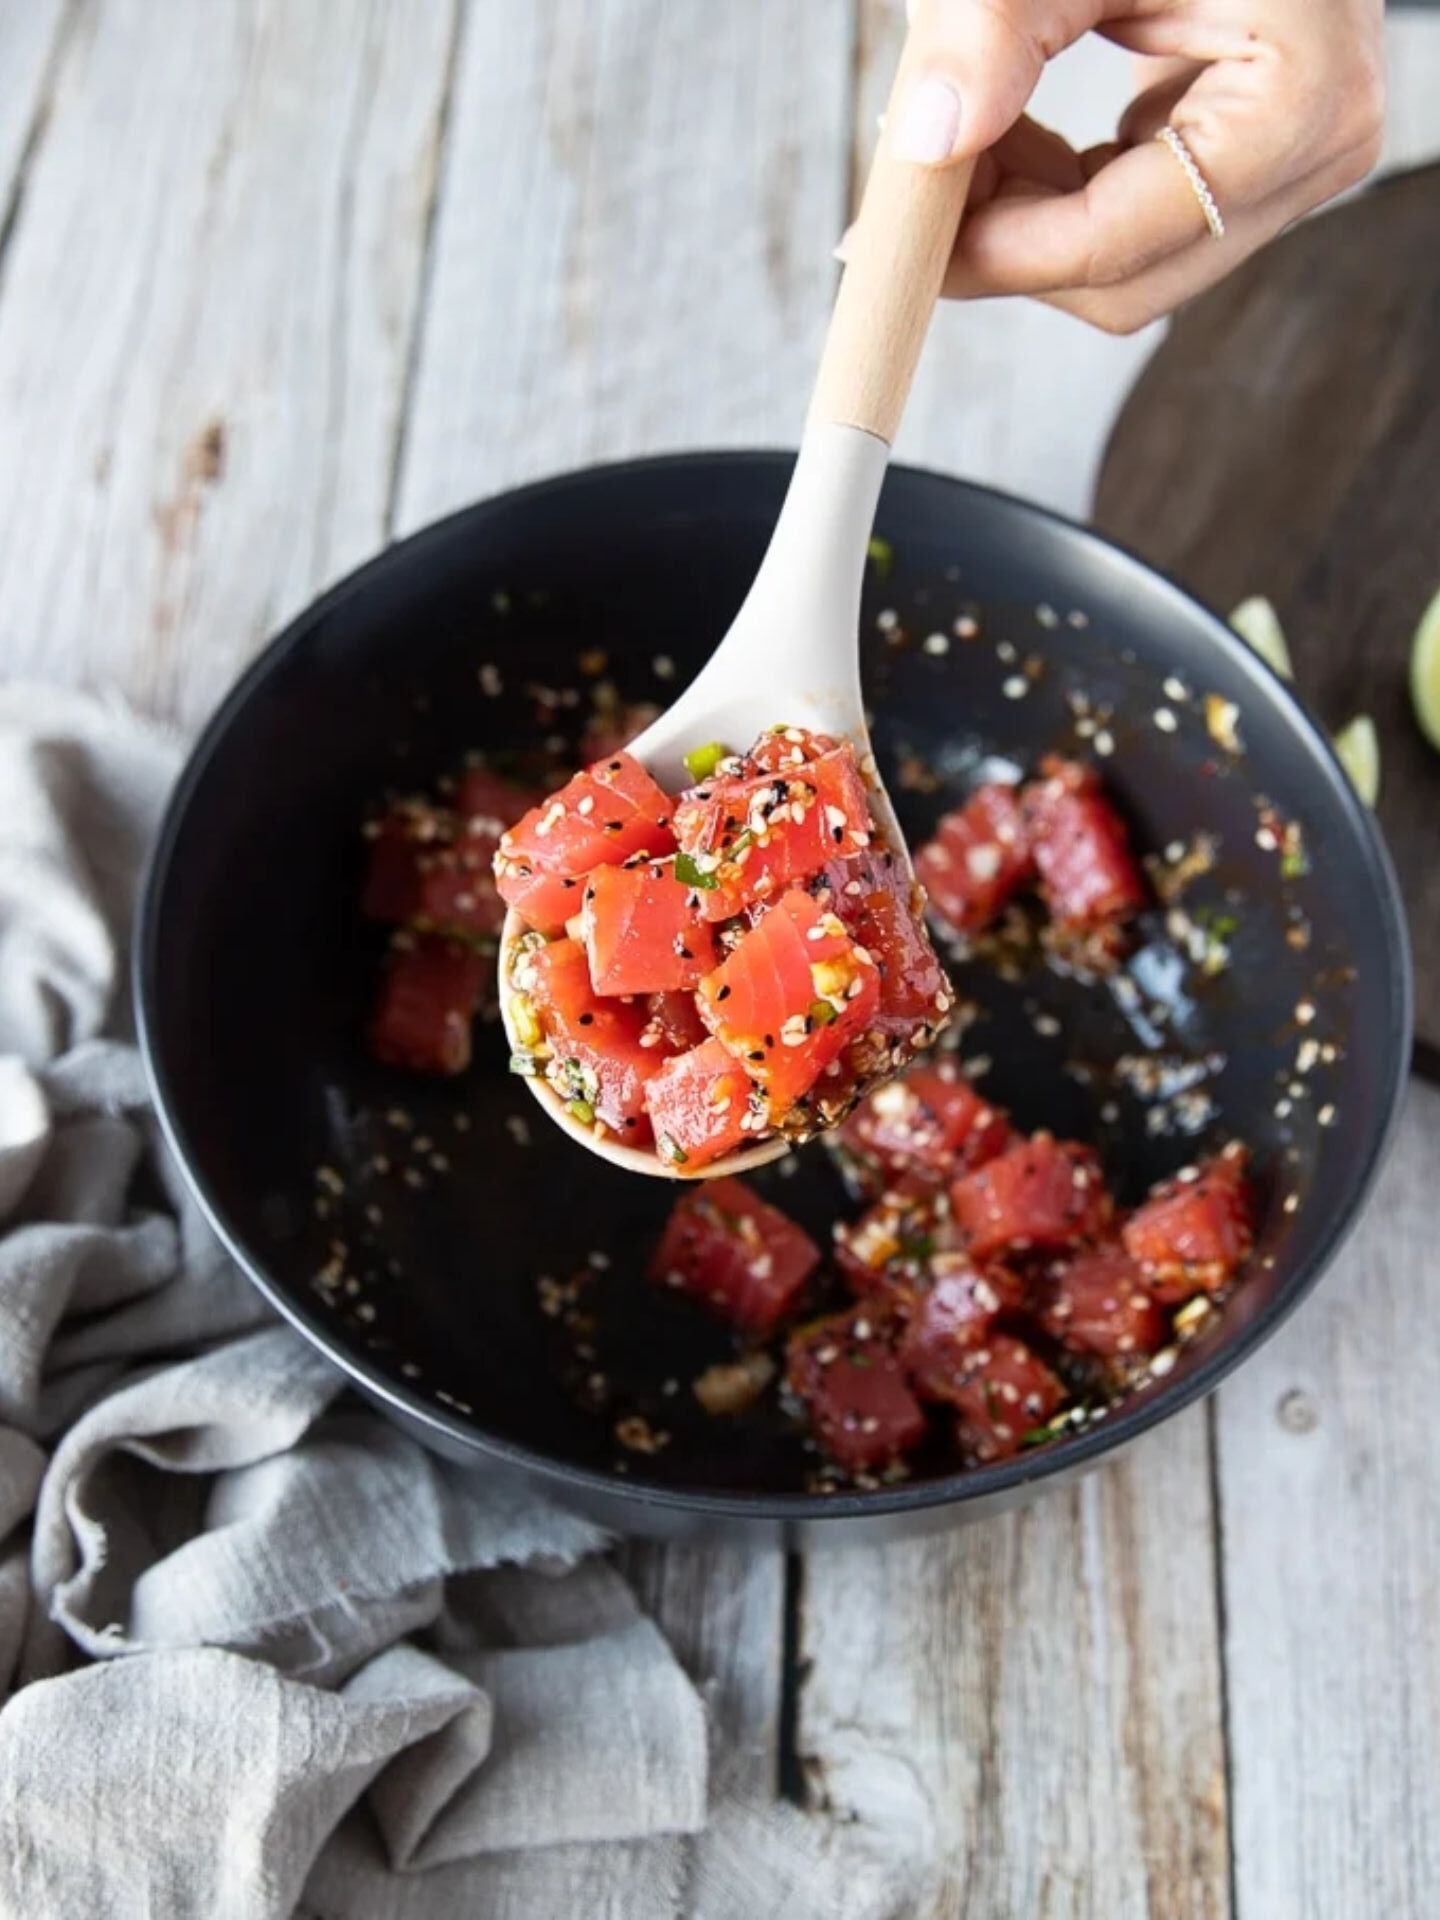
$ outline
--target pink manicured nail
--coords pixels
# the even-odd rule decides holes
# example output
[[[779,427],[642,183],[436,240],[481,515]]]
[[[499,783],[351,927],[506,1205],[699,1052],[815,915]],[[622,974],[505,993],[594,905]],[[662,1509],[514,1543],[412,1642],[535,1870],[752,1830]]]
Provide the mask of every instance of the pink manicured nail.
[[[850,244],[854,231],[854,222],[845,229],[836,245],[832,251],[832,257],[844,264],[848,259]]]
[[[961,103],[958,92],[947,80],[930,74],[916,82],[906,96],[893,135],[892,148],[898,158],[922,164],[938,164],[948,159],[954,148],[960,127]]]

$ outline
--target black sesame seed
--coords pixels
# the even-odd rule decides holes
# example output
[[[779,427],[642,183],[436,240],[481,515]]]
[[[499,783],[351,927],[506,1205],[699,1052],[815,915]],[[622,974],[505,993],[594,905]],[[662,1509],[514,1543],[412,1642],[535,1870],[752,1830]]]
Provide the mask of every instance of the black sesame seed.
[[[717,1001],[722,1001],[730,996],[732,989],[728,983],[721,986],[716,995]]]
[[[583,1026],[587,1026],[593,1024],[594,1014],[587,1012],[579,1016],[578,1023]]]

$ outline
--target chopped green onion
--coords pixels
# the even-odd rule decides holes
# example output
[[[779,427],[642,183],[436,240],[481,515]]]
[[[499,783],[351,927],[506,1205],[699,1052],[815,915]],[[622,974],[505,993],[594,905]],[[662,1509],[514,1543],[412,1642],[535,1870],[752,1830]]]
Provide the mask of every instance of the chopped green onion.
[[[1309,873],[1309,864],[1302,845],[1291,845],[1286,848],[1282,855],[1280,866],[1281,876],[1288,880],[1302,877]]]
[[[715,874],[702,871],[696,863],[694,857],[686,853],[678,853],[675,858],[674,877],[684,885],[704,891],[715,890],[719,884]]]
[[[693,780],[698,783],[712,775],[720,762],[728,756],[729,750],[723,743],[712,741],[684,754],[684,763]]]
[[[518,1039],[525,1048],[533,1049],[539,1045],[543,1037],[543,1030],[532,1001],[527,994],[514,993],[510,1001],[511,1025]]]
[[[657,1149],[662,1157],[677,1165],[682,1165],[688,1163],[689,1155],[670,1135],[662,1133],[657,1136]]]
[[[593,1124],[596,1117],[594,1108],[587,1100],[577,1098],[567,1102],[567,1110],[574,1119],[581,1124],[588,1126]]]
[[[894,565],[894,548],[891,542],[879,536],[873,536],[867,544],[867,557],[874,570],[878,580],[883,581],[889,577]]]
[[[540,1071],[540,1063],[533,1054],[518,1052],[510,1056],[509,1071],[514,1074],[526,1077],[536,1077]]]
[[[830,1001],[822,998],[813,1002],[809,1009],[809,1017],[816,1026],[826,1026],[834,1022],[837,1017],[836,1010]]]

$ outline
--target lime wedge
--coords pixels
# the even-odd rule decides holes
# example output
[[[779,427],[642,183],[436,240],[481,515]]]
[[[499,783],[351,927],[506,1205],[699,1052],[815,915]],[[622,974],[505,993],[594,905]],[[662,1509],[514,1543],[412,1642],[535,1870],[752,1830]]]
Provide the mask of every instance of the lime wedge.
[[[1417,722],[1432,746],[1440,750],[1440,591],[1436,592],[1420,621],[1411,644],[1410,675],[1412,705]]]
[[[1357,715],[1333,737],[1333,746],[1358,795],[1367,806],[1373,809],[1378,801],[1381,775],[1380,747],[1375,727],[1369,715]]]
[[[1229,624],[1274,671],[1287,681],[1293,679],[1293,670],[1284,631],[1273,605],[1262,596],[1251,596],[1236,607],[1229,617]]]

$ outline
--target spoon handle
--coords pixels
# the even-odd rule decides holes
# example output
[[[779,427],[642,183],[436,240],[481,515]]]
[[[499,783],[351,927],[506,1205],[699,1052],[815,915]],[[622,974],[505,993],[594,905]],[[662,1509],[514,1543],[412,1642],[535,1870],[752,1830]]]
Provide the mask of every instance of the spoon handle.
[[[938,169],[898,159],[890,151],[890,132],[920,56],[913,32],[904,47],[887,109],[886,124],[870,170],[828,330],[811,407],[810,425],[837,424],[857,428],[893,443],[935,303],[938,298],[974,170],[973,160]]]

